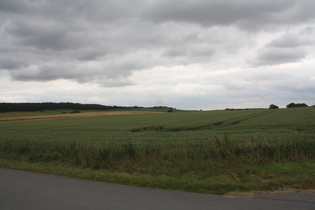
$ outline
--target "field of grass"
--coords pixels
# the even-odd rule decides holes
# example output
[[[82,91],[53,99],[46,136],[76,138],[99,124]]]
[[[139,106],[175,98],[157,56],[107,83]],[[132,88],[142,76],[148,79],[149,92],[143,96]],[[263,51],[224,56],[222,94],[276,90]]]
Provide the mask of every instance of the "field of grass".
[[[206,111],[201,112],[193,111],[156,114],[98,116],[1,123],[0,128],[0,167],[17,168],[76,177],[134,185],[169,189],[221,194],[233,191],[304,189],[315,189],[315,108],[291,108],[293,109],[265,110]]]

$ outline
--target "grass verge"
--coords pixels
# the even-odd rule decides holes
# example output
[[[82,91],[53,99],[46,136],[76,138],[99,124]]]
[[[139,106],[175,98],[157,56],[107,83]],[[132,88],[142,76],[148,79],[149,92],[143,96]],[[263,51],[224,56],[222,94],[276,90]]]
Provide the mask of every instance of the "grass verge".
[[[221,174],[217,175],[210,175],[202,178],[198,178],[187,175],[180,177],[175,177],[164,175],[157,175],[136,173],[114,172],[106,170],[96,170],[88,168],[83,168],[60,164],[48,163],[32,163],[13,160],[0,159],[0,167],[14,169],[24,170],[83,179],[121,184],[126,184],[136,186],[173,190],[217,194],[224,194],[235,191],[239,192],[258,191],[276,191],[289,189],[294,190],[308,190],[315,189],[315,163],[310,161],[295,163],[277,163],[273,162],[259,166],[239,165],[234,168],[226,167],[221,170]]]

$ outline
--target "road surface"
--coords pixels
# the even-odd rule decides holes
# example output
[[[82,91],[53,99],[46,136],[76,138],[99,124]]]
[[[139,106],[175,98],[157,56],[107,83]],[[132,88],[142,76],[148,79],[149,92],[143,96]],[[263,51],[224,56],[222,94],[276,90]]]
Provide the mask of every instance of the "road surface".
[[[315,193],[306,192],[279,194],[269,194],[255,193],[252,197],[239,198],[205,194],[173,191],[128,186],[92,181],[71,178],[30,172],[0,168],[0,210],[48,210],[52,209],[57,210],[80,210],[91,209],[96,210],[100,209],[119,210],[139,210],[143,209],[148,210],[209,210],[213,209],[218,210],[242,209],[243,210],[250,209],[285,210],[302,210],[306,209],[315,210]]]

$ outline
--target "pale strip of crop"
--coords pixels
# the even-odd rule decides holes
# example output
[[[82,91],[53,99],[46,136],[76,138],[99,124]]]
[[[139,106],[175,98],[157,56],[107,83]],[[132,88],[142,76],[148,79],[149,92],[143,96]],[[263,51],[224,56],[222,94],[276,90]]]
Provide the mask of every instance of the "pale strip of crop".
[[[115,111],[113,112],[95,112],[81,113],[61,114],[54,115],[36,116],[30,116],[10,117],[6,117],[0,118],[0,123],[13,122],[26,121],[39,120],[58,119],[65,118],[84,117],[93,117],[97,116],[114,115],[127,115],[144,114],[148,114],[161,113],[163,112],[159,112],[139,111]]]

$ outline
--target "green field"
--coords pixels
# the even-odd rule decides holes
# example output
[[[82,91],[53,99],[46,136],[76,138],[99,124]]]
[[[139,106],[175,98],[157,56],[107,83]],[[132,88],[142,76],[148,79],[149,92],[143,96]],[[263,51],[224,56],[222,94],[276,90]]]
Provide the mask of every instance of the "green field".
[[[0,167],[16,168],[69,176],[134,185],[169,189],[222,194],[231,191],[275,190],[298,189],[315,189],[315,108],[293,108],[289,109],[271,110],[261,109],[253,110],[207,111],[175,111],[171,113],[88,117],[0,123]]]

